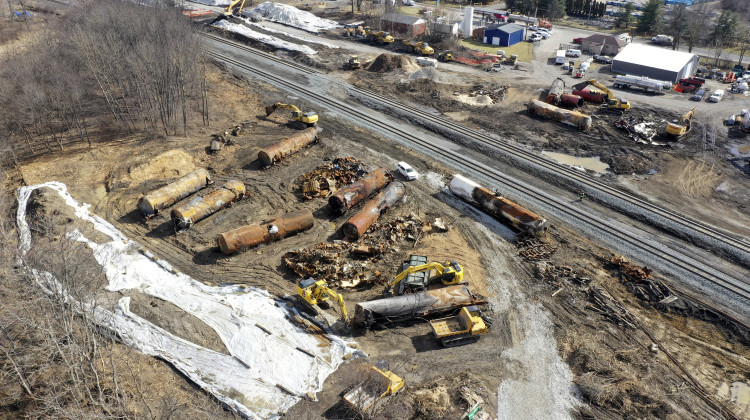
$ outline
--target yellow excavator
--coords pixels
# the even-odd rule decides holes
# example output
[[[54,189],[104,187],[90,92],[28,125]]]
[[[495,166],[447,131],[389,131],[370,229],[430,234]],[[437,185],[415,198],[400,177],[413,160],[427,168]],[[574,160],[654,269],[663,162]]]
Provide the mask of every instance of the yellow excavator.
[[[673,123],[671,122],[667,124],[666,131],[668,135],[678,138],[683,136],[688,133],[691,129],[692,123],[692,119],[694,114],[695,108],[690,110],[690,111],[683,115],[677,123]]]
[[[349,322],[349,319],[347,310],[342,295],[332,290],[324,280],[316,280],[309,278],[298,283],[297,292],[299,297],[311,306],[318,305],[331,299],[338,303],[341,313],[343,319],[348,326]]]
[[[405,293],[406,289],[405,285],[401,284],[404,279],[411,274],[425,272],[429,272],[433,270],[437,271],[437,276],[433,278],[423,277],[424,280],[418,285],[418,288],[426,288],[430,283],[434,282],[438,279],[445,285],[451,285],[461,283],[463,280],[464,273],[462,268],[457,262],[454,261],[443,264],[432,262],[420,265],[409,266],[396,276],[386,287],[384,291],[385,296],[391,295],[394,286],[398,285],[397,294],[401,295]]]
[[[225,10],[222,14],[225,16],[237,15],[241,14],[242,11],[246,0],[233,0]],[[236,11],[234,10],[235,6],[239,3],[239,7],[237,7]]]
[[[278,102],[270,106],[266,107],[266,116],[270,116],[275,110],[280,109],[288,109],[292,111],[292,117],[294,121],[300,122],[304,124],[309,127],[315,126],[318,120],[318,116],[316,112],[311,112],[303,113],[299,108],[294,105],[288,104],[284,104]]]
[[[608,101],[605,105],[610,109],[620,110],[622,111],[629,110],[631,107],[630,103],[626,100],[621,98],[616,98],[614,92],[613,92],[601,83],[594,79],[589,79],[588,83],[603,91],[608,97]]]

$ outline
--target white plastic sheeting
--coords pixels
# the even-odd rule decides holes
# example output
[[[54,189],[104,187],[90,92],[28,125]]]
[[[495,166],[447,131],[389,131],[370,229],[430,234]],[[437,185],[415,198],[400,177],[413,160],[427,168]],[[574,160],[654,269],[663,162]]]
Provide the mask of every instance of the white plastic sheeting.
[[[340,27],[338,23],[334,21],[320,18],[309,12],[301,10],[289,5],[267,1],[257,6],[251,10],[251,13],[256,13],[268,20],[302,29],[310,32],[317,33],[323,31]]]
[[[215,23],[212,25],[222,29],[240,34],[247,37],[277,48],[293,51],[298,51],[310,55],[318,54],[317,52],[308,46],[293,43],[265,34],[250,29],[243,25],[227,22],[226,19]]]
[[[289,38],[298,39],[298,40],[323,46],[328,48],[337,49],[341,47],[335,44],[314,38],[311,36],[302,36],[290,33],[288,30],[284,31],[276,29],[271,28],[265,25],[260,24],[253,22],[249,19],[244,19],[246,25],[255,27],[271,33],[276,33],[281,34]]]
[[[166,261],[152,259],[147,252],[141,253],[139,245],[129,240],[111,224],[88,211],[88,205],[78,203],[68,192],[64,184],[52,182],[19,189],[17,217],[22,254],[31,248],[31,237],[25,214],[28,200],[33,190],[43,187],[54,189],[81,219],[91,222],[96,230],[110,237],[111,241],[99,244],[89,240],[77,230],[68,237],[83,242],[93,250],[95,259],[103,266],[108,282],[107,289],[111,291],[134,289],[169,302],[200,319],[216,331],[232,356],[217,353],[174,336],[129,312],[127,301],[121,301],[115,313],[101,314],[101,323],[118,332],[126,343],[148,354],[160,357],[168,361],[202,387],[244,415],[255,418],[273,418],[288,409],[303,395],[311,395],[321,390],[324,379],[341,364],[345,355],[354,352],[339,337],[308,334],[287,319],[294,314],[279,306],[266,291],[255,288],[238,286],[210,287],[174,270]]]

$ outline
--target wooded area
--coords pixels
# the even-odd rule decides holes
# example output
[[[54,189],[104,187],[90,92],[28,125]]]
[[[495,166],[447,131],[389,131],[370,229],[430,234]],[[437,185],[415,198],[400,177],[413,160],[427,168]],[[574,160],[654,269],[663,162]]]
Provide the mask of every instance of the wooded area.
[[[204,76],[205,64],[199,53],[198,41],[188,20],[181,15],[180,10],[164,2],[153,2],[146,7],[130,1],[105,0],[89,3],[86,8],[72,11],[63,24],[39,25],[36,45],[6,58],[0,71],[0,103],[10,111],[0,114],[0,149],[8,156],[25,156],[51,150],[61,150],[71,141],[91,143],[97,139],[112,137],[119,132],[145,131],[167,135],[185,135],[192,119],[207,124],[208,112]]]

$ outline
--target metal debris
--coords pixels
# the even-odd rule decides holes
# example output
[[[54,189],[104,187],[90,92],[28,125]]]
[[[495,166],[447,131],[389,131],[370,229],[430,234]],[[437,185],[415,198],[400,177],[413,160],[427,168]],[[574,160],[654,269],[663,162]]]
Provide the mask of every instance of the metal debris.
[[[516,243],[519,250],[519,255],[523,257],[527,261],[536,261],[549,258],[553,254],[555,253],[558,247],[548,243],[545,243],[535,238],[530,238],[528,239],[520,240]]]
[[[593,286],[588,289],[589,304],[587,304],[587,308],[608,318],[617,325],[628,327],[635,330],[639,324],[632,314],[623,306],[617,300],[613,298],[601,288],[596,286]]]
[[[645,266],[641,267],[634,265],[622,256],[611,258],[610,263],[619,268],[622,280],[627,290],[635,295],[640,299],[648,302],[668,304],[674,302],[677,298],[671,290],[664,284],[653,279],[652,272],[654,271]]]
[[[588,283],[592,280],[588,277],[582,276],[570,266],[557,265],[549,262],[538,262],[536,265],[537,275],[544,280],[552,283],[559,284],[564,280],[573,281],[580,284]]]
[[[302,278],[313,278],[326,281],[329,285],[343,287],[354,287],[361,284],[383,283],[388,280],[383,273],[375,269],[375,262],[383,258],[387,253],[398,250],[398,245],[408,243],[420,237],[428,231],[429,226],[413,215],[406,217],[400,217],[385,223],[374,223],[370,229],[360,239],[357,244],[345,241],[324,242],[312,247],[286,253],[283,257],[284,264]]]
[[[343,186],[351,183],[356,180],[364,174],[363,165],[361,161],[353,157],[337,157],[332,162],[319,166],[313,170],[302,175],[297,179],[296,184],[299,191],[302,197],[307,200],[313,199],[317,197],[328,197]]]

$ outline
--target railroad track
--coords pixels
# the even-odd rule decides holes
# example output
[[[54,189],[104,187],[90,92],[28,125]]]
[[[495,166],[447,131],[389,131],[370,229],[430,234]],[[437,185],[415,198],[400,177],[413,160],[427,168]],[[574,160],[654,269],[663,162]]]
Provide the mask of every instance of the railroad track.
[[[363,89],[341,83],[332,78],[333,83],[338,83],[343,87],[364,97],[378,101],[406,114],[416,116],[438,126],[444,127],[466,137],[494,147],[511,156],[532,162],[536,165],[566,176],[567,178],[596,191],[601,192],[676,224],[686,226],[696,232],[726,245],[728,251],[734,250],[733,254],[750,265],[750,242],[745,241],[742,237],[730,235],[712,226],[669,210],[629,194],[583,174],[577,170],[539,156],[510,142],[501,140],[485,135],[465,126],[440,117],[428,114],[423,111],[400,103],[394,100]],[[225,39],[213,34],[201,34],[206,37],[216,41],[295,69],[301,72],[323,76],[323,72],[300,64],[291,62],[232,41]]]
[[[463,126],[427,115],[421,111],[361,89],[345,86],[346,88],[367,97],[424,118],[439,126],[456,131],[480,142],[499,148],[520,159],[528,159],[539,165],[574,179],[592,189],[611,194],[633,205],[640,206],[646,210],[652,209],[656,214],[668,219],[673,223],[696,229],[700,233],[727,246],[735,246],[741,252],[750,252],[750,246],[741,240],[709,226],[666,210],[582,175],[578,171],[545,159],[514,145],[483,135]],[[750,285],[741,279],[720,271],[660,244],[654,244],[633,238],[631,233],[617,228],[559,202],[552,197],[533,189],[520,189],[528,196],[551,204],[562,218],[577,219],[623,243],[671,266],[675,272],[690,275],[702,282],[713,284],[731,295],[745,306],[750,305]],[[309,98],[331,109],[345,114],[351,112],[349,106],[327,96],[308,91],[306,87],[269,73],[214,51],[205,51],[208,55],[220,61],[271,82],[292,92]],[[448,157],[455,156],[453,151],[417,138],[411,133],[371,116],[361,114],[357,117],[364,122],[387,132],[407,142],[415,143],[427,150],[438,155]],[[294,63],[289,62],[240,44],[235,43],[213,35],[204,36],[244,51],[309,74],[322,75],[319,71]],[[469,159],[463,159],[460,166],[480,174],[488,179],[501,184],[515,184],[514,180],[483,164]],[[750,323],[745,319],[740,319],[706,302],[692,299],[749,329]]]

